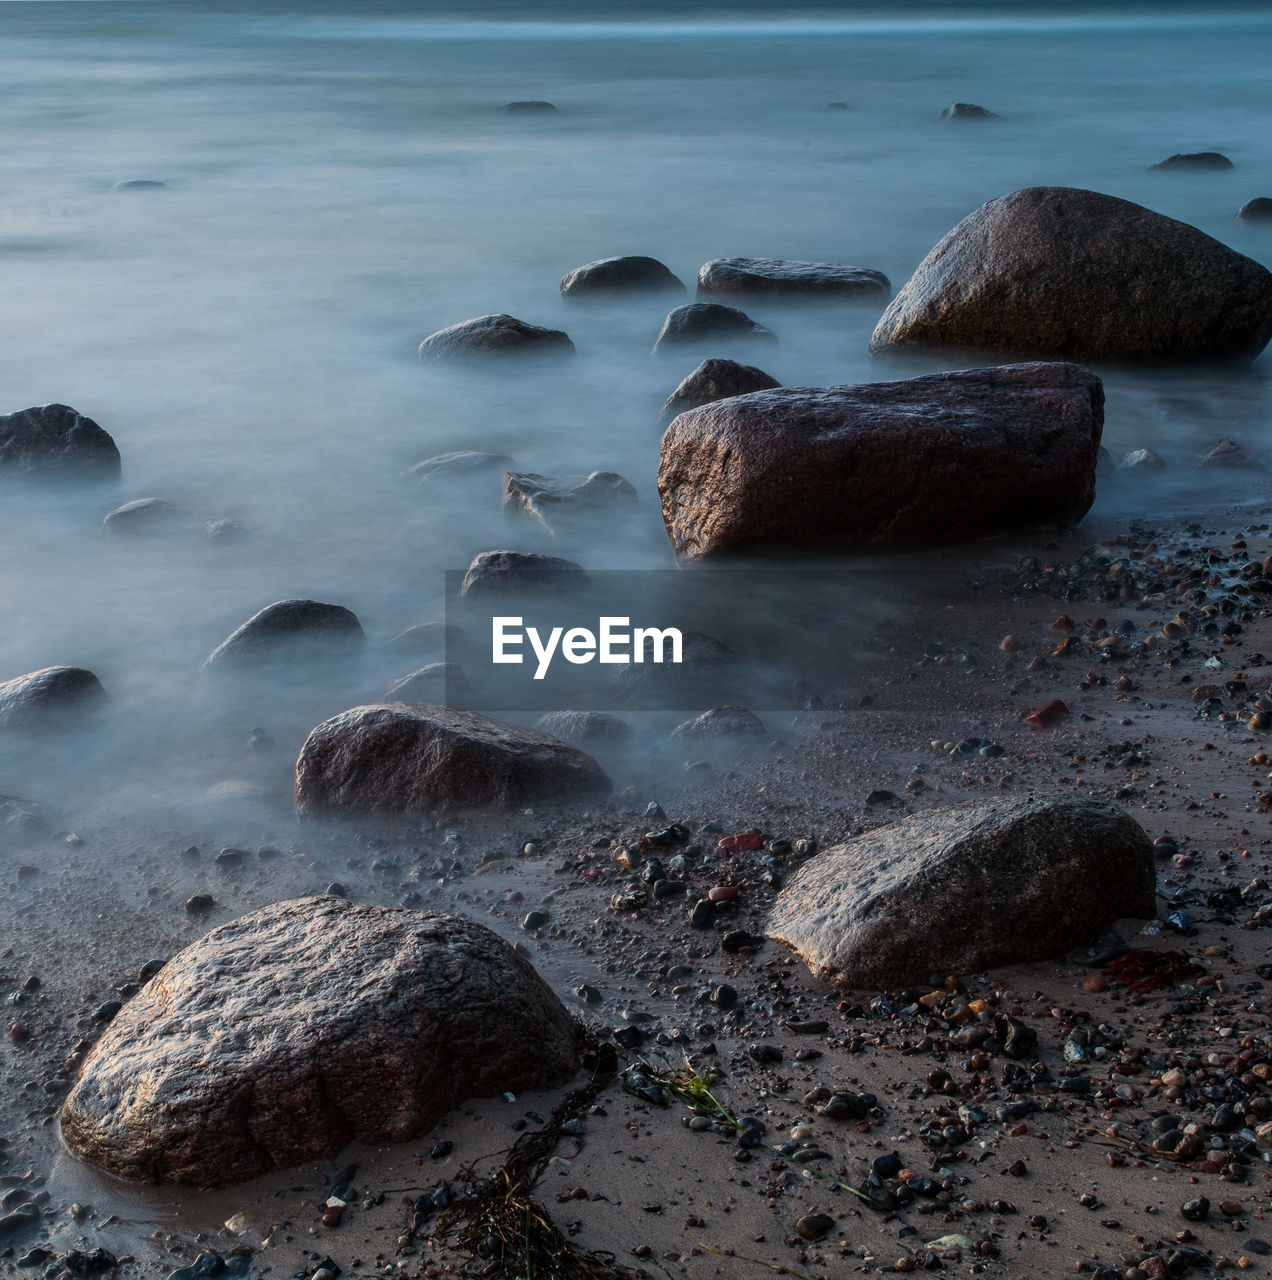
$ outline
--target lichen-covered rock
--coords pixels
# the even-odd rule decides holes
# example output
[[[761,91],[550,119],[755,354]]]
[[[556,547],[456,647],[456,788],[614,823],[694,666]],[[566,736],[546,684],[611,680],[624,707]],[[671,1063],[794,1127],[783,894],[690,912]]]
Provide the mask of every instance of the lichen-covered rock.
[[[681,413],[721,399],[779,387],[780,383],[762,370],[723,358],[710,358],[703,361],[682,380],[664,403],[660,416],[660,423],[664,426]]]
[[[80,719],[84,713],[93,711],[105,698],[105,691],[94,673],[84,668],[63,665],[44,668],[0,683],[0,729],[21,729],[26,730],[63,727]]]
[[[205,663],[206,668],[243,668],[278,658],[337,656],[349,653],[362,645],[365,635],[355,614],[342,606],[309,600],[286,600],[276,602],[259,611],[240,626],[211,653]]]
[[[573,354],[574,345],[564,332],[527,323],[506,314],[498,313],[485,315],[455,324],[433,333],[420,344],[418,354],[421,361],[428,363],[460,362],[495,357]]]
[[[562,800],[589,800],[609,793],[610,781],[593,758],[553,737],[455,708],[394,702],[359,706],[330,719],[310,731],[296,764],[296,807],[301,818],[347,817],[414,817],[475,810],[500,810]]]
[[[120,473],[120,455],[113,438],[95,422],[66,405],[49,404],[0,416],[0,476],[12,474],[54,479],[117,479]]]
[[[118,1177],[210,1187],[244,1181],[270,1170],[333,1157],[349,1142],[380,1143],[414,1139],[466,1098],[556,1085],[575,1071],[576,1029],[561,1003],[524,958],[482,925],[453,916],[347,902],[339,897],[323,896],[273,904],[215,929],[171,959],[123,1009],[89,1053],[62,1110],[62,1136],[73,1153]]]
[[[969,973],[995,966],[1050,958],[1091,941],[1100,928],[1123,917],[1150,918],[1156,914],[1154,858],[1151,843],[1138,823],[1118,807],[1089,799],[1013,797],[945,807],[902,819],[822,852],[795,872],[770,912],[767,934],[793,947],[816,976],[846,988],[871,988],[927,980],[931,973]]]
[[[600,299],[632,294],[669,293],[685,294],[685,286],[663,263],[651,257],[636,255],[608,257],[590,262],[572,270],[560,280],[561,295],[572,301]]]
[[[1083,517],[1094,499],[1096,462],[1104,416],[1101,380],[1079,366],[1061,363],[1031,363],[932,375],[897,382],[838,387],[773,389],[710,403],[674,419],[662,439],[658,484],[668,535],[679,558],[689,561],[771,551],[836,554],[868,547],[936,546],[1033,525],[1070,523]]]
[[[728,297],[761,299],[770,301],[853,300],[887,299],[891,290],[889,279],[882,272],[857,266],[786,259],[733,257],[711,260],[700,268],[698,278],[698,297]]]
[[[1272,272],[1195,228],[1113,196],[1063,187],[1025,188],[986,203],[953,228],[931,251],[882,315],[870,342],[872,351],[936,347],[1070,359],[1130,362],[1255,358],[1272,336]]]

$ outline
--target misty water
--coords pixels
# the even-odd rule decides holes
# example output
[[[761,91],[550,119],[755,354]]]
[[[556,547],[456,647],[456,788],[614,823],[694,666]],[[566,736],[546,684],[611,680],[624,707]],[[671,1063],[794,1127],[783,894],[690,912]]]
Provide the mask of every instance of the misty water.
[[[0,493],[0,678],[63,662],[95,670],[112,698],[102,732],[57,755],[9,753],[0,791],[106,794],[121,813],[162,800],[196,803],[243,776],[266,803],[287,812],[290,764],[307,727],[355,702],[373,700],[422,659],[383,647],[405,627],[444,615],[444,576],[491,546],[553,551],[595,569],[673,568],[654,490],[660,402],[702,354],[651,358],[650,347],[668,304],[659,298],[583,309],[562,302],[557,281],[569,268],[611,253],[655,255],[691,287],[700,263],[724,255],[769,255],[855,264],[884,271],[897,289],[941,233],[983,201],[1031,183],[1084,186],[1131,199],[1196,225],[1262,262],[1272,261],[1272,232],[1232,220],[1242,202],[1272,190],[1263,101],[1272,42],[1272,16],[1263,8],[842,5],[819,11],[757,5],[615,12],[602,6],[35,4],[0,4],[5,69],[0,226],[0,384],[5,412],[48,402],[69,403],[111,432],[123,455],[123,482],[108,490],[6,485]],[[1246,370],[1107,370],[1110,453],[1148,445],[1166,456],[1176,478],[1154,486],[1102,487],[1089,525],[1135,512],[1160,521],[1256,494],[1256,476],[1199,480],[1189,462],[1209,441],[1232,434],[1259,453],[1266,433],[1269,359]],[[336,602],[355,610],[368,634],[367,656],[354,672],[309,672],[250,688],[211,683],[199,664],[226,635],[263,605],[290,596]],[[451,449],[492,450],[544,475],[617,470],[638,488],[640,507],[554,541],[502,514],[498,481],[419,488],[404,474],[414,462]],[[779,335],[775,347],[714,346],[792,385],[862,382],[967,363],[943,357],[903,364],[866,354],[879,305],[794,309],[755,304],[747,310]],[[419,366],[416,345],[440,327],[495,310],[570,332],[578,357],[537,367],[443,375]],[[120,502],[149,496],[175,503],[189,523],[148,539],[103,534],[101,518]],[[1214,149],[1234,160],[1231,173],[1162,174],[1147,168],[1172,152]],[[248,731],[260,726],[277,744],[270,767],[241,765]],[[981,125],[937,120],[955,100],[981,103],[1001,117]],[[209,543],[201,525],[226,518],[244,529],[241,539]],[[501,114],[504,102],[549,99],[552,115]],[[111,190],[134,178],[165,183],[164,189]]]

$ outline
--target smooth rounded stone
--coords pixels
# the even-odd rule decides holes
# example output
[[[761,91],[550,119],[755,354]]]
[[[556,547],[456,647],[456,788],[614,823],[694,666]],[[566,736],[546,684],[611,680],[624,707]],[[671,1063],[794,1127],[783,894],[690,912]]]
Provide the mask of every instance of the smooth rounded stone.
[[[471,810],[516,808],[558,800],[587,800],[608,794],[611,782],[593,758],[553,737],[454,708],[388,703],[355,707],[318,725],[307,737],[297,761],[295,795],[298,814],[305,819],[341,816],[415,816]]]
[[[364,643],[365,636],[356,615],[342,606],[309,600],[286,600],[273,603],[252,616],[220,644],[205,661],[204,668],[243,668],[280,658],[346,656]]]
[[[1196,468],[1206,470],[1264,471],[1263,464],[1248,451],[1241,443],[1230,438],[1225,438],[1206,449],[1197,459]]]
[[[1196,153],[1176,153],[1162,161],[1149,167],[1149,171],[1222,171],[1231,170],[1235,167],[1229,158],[1218,152],[1200,152]]]
[[[1272,222],[1272,198],[1266,197],[1256,197],[1245,203],[1238,211],[1236,217],[1238,221],[1247,222]]]
[[[117,192],[128,192],[166,190],[168,185],[162,181],[143,179],[119,180],[112,185],[111,190]]]
[[[960,804],[909,816],[822,852],[794,873],[769,913],[768,935],[792,947],[817,977],[849,990],[902,985],[933,973],[970,973],[1001,965],[1048,959],[1085,944],[1103,927],[1123,917],[1150,918],[1156,915],[1154,858],[1151,843],[1137,822],[1118,807],[1093,800],[1024,796]]]
[[[568,560],[543,554],[506,550],[495,550],[478,554],[470,564],[459,589],[459,598],[470,597],[570,590],[585,586],[588,580],[580,565]]]
[[[500,108],[501,112],[516,114],[543,114],[556,112],[558,108],[553,103],[543,100],[519,100],[507,103]]]
[[[458,652],[470,641],[467,634],[461,627],[435,620],[410,626],[387,641],[385,647],[397,652],[422,656],[444,655],[447,651]]]
[[[677,347],[697,345],[714,341],[756,341],[775,342],[775,334],[739,310],[713,303],[691,303],[676,308],[667,315],[652,348],[654,355],[664,354]]]
[[[669,735],[674,739],[719,738],[753,738],[764,735],[767,731],[761,720],[747,708],[736,706],[721,706],[709,710],[677,726]]]
[[[573,344],[565,332],[533,325],[508,315],[499,313],[486,315],[454,324],[432,334],[420,344],[418,352],[421,362],[444,363],[496,357],[558,355],[575,352]]]
[[[105,532],[115,535],[134,536],[146,536],[191,530],[195,527],[191,517],[173,504],[164,499],[149,497],[129,501],[111,510],[103,519],[102,527]]]
[[[576,1034],[570,1015],[525,959],[483,926],[454,916],[368,905],[322,896],[273,904],[211,931],[171,959],[118,1016],[89,1053],[62,1110],[62,1138],[75,1155],[121,1178],[215,1186],[244,1181],[274,1168],[330,1159],[350,1140],[376,1144],[417,1138],[466,1098],[554,1086],[575,1072]]]
[[[1117,465],[1118,471],[1159,472],[1166,470],[1166,464],[1159,454],[1149,448],[1141,448],[1126,453]]]
[[[679,414],[712,402],[755,391],[779,388],[780,383],[762,370],[722,358],[709,358],[702,362],[682,380],[664,403],[660,416],[660,424],[665,426]]]
[[[448,452],[425,459],[409,468],[407,474],[420,486],[431,486],[440,481],[462,480],[466,481],[493,474],[501,474],[510,466],[514,465],[514,459],[507,455],[469,450]]]
[[[107,696],[95,674],[86,669],[73,666],[52,666],[0,682],[0,728],[25,730],[52,729],[69,726],[97,709]]]
[[[1112,196],[1064,187],[1025,188],[986,203],[954,227],[930,252],[883,314],[870,341],[875,353],[908,348],[946,347],[1086,360],[1129,362],[1254,358],[1272,337],[1272,273],[1196,228]]]
[[[535,730],[569,743],[586,746],[613,746],[627,742],[632,738],[632,729],[626,721],[609,713],[590,711],[563,710],[546,713],[535,722]]]
[[[965,121],[994,119],[998,118],[997,114],[979,105],[966,103],[956,102],[945,108],[940,112],[938,118],[948,120],[961,120]]]
[[[503,510],[526,517],[550,534],[561,522],[600,515],[612,515],[617,508],[635,505],[638,501],[636,488],[622,476],[612,472],[595,471],[584,477],[548,477],[532,473],[509,472],[504,475]]]
[[[646,294],[687,293],[684,284],[661,262],[651,257],[636,255],[607,257],[587,263],[570,271],[559,281],[562,296],[572,301],[610,298],[627,294]]]
[[[795,1225],[795,1229],[798,1235],[805,1240],[814,1241],[821,1239],[833,1230],[835,1223],[833,1217],[824,1213],[812,1213],[798,1219]]]
[[[462,667],[455,663],[441,662],[431,662],[392,682],[386,690],[386,701],[395,702],[437,704],[446,702],[448,692],[452,697],[463,696],[468,690],[469,684]]]
[[[812,553],[840,553],[870,547],[939,546],[1022,528],[1074,523],[1083,517],[1094,499],[1096,462],[1103,422],[1103,388],[1099,378],[1080,366],[1063,363],[1029,363],[938,374],[896,382],[821,388],[781,388],[716,402],[677,416],[663,435],[658,480],[664,519],[673,548],[682,561],[795,548]]]
[[[0,416],[0,475],[14,475],[41,479],[116,480],[120,474],[120,455],[112,437],[95,422],[66,405],[48,404]]]
[[[890,281],[881,272],[856,266],[785,259],[736,257],[710,260],[698,272],[698,296],[723,296],[774,301],[887,299],[891,292]]]

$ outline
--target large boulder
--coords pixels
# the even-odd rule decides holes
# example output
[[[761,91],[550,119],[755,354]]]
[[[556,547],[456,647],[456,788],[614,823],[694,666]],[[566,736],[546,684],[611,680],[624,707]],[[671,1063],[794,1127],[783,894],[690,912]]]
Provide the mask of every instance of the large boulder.
[[[1139,824],[1118,807],[1090,799],[1010,797],[947,807],[908,817],[824,851],[794,873],[769,914],[768,934],[794,948],[816,976],[845,988],[869,988],[928,981],[933,974],[965,974],[1000,965],[1048,959],[1090,941],[1101,928],[1123,917],[1150,918],[1156,915],[1153,848]]]
[[[120,473],[120,455],[112,437],[95,422],[66,405],[50,404],[0,416],[0,475],[15,474],[60,479],[117,479]]]
[[[240,626],[211,653],[204,664],[206,668],[246,668],[272,659],[343,656],[358,648],[366,637],[355,614],[342,606],[309,600],[294,599],[276,602],[259,611]]]
[[[241,1182],[271,1170],[332,1158],[350,1141],[376,1144],[414,1139],[467,1098],[554,1086],[575,1071],[576,1033],[569,1014],[527,961],[485,927],[456,916],[353,903],[331,895],[273,904],[217,928],[172,958],[123,1009],[89,1053],[62,1110],[62,1136],[72,1153],[120,1178],[211,1187]]]
[[[770,258],[733,257],[710,260],[700,268],[698,276],[698,297],[719,296],[768,300],[854,300],[887,298],[892,290],[888,278],[879,271],[850,265]]]
[[[883,314],[871,338],[872,352],[938,346],[1084,360],[1143,362],[1256,357],[1272,336],[1272,273],[1191,226],[1114,197],[1069,187],[1026,188],[988,202],[957,225],[933,248]]]
[[[713,303],[691,303],[673,309],[666,317],[653,346],[653,354],[658,355],[674,349],[718,341],[730,342],[775,341],[774,333],[739,310]]]
[[[1100,380],[1081,366],[1061,363],[1031,363],[932,375],[898,382],[823,388],[784,388],[719,401],[676,417],[663,437],[658,481],[667,531],[678,557],[688,560],[781,549],[836,553],[864,548],[941,545],[1033,525],[1076,522],[1091,507],[1103,418],[1103,390]]]
[[[685,294],[685,286],[663,263],[651,257],[636,255],[609,257],[587,263],[570,271],[559,281],[562,296],[572,301],[608,298],[630,294],[671,293]]]
[[[420,344],[418,351],[420,360],[429,363],[460,362],[494,357],[558,355],[574,352],[574,345],[564,332],[527,323],[502,313],[486,315],[458,323],[433,333]]]
[[[682,380],[663,404],[659,422],[664,426],[681,413],[711,402],[756,391],[777,388],[782,384],[756,367],[743,365],[728,359],[710,358],[703,361]]]
[[[78,719],[86,712],[92,712],[105,698],[105,691],[94,673],[84,668],[63,665],[44,668],[0,683],[0,729],[32,729],[61,727]]]
[[[296,765],[296,807],[301,817],[354,816],[411,817],[472,810],[506,809],[562,800],[590,800],[609,793],[610,781],[593,758],[543,733],[495,721],[474,713],[451,708],[395,702],[358,706],[318,725],[304,743]]]

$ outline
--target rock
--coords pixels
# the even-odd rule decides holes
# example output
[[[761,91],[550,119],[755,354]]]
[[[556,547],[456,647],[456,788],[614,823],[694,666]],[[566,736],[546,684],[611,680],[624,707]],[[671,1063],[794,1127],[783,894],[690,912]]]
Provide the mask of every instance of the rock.
[[[653,347],[653,355],[663,354],[674,348],[716,341],[775,341],[775,335],[768,329],[753,320],[742,311],[712,303],[692,303],[675,308],[665,319]]]
[[[670,736],[674,739],[715,738],[752,738],[765,735],[766,730],[761,720],[747,708],[736,706],[721,706],[709,710],[690,720],[684,722],[673,729]]]
[[[0,728],[27,730],[59,728],[70,725],[86,713],[96,710],[105,699],[105,692],[96,675],[87,669],[71,666],[51,666],[0,683]]]
[[[796,1221],[795,1228],[797,1234],[805,1240],[814,1241],[819,1240],[829,1233],[835,1226],[834,1220],[830,1215],[823,1213],[813,1213],[802,1217]]]
[[[1230,470],[1235,471],[1264,471],[1263,464],[1251,455],[1242,444],[1230,438],[1225,438],[1211,446],[1199,456],[1196,464],[1198,469]]]
[[[557,112],[558,108],[551,102],[539,100],[511,101],[500,108],[501,112],[521,114],[541,114]]]
[[[776,547],[839,553],[869,546],[940,546],[1022,527],[1077,522],[1094,499],[1096,458],[1103,424],[1103,389],[1100,380],[1079,365],[1033,363],[938,374],[897,382],[823,388],[788,388],[758,392],[704,406],[676,417],[662,439],[658,484],[668,536],[679,558],[690,561]]]
[[[1154,450],[1147,448],[1140,448],[1127,453],[1117,465],[1117,469],[1121,471],[1158,472],[1166,470],[1166,462]]]
[[[505,314],[489,314],[455,324],[431,334],[419,345],[419,360],[430,363],[443,363],[495,357],[559,355],[574,352],[573,344],[564,332],[532,325]]]
[[[468,636],[461,628],[441,621],[430,621],[411,626],[393,637],[386,643],[386,647],[396,652],[419,655],[442,656],[448,652],[458,652],[468,641]]]
[[[985,120],[998,118],[997,114],[975,104],[957,102],[945,108],[939,114],[939,118],[949,120]]]
[[[64,404],[49,404],[0,416],[0,473],[48,479],[77,479],[116,480],[120,474],[120,455],[113,439],[98,424]]]
[[[825,104],[823,109],[829,111],[844,111],[850,109],[848,104],[842,101],[832,101]]]
[[[273,603],[252,616],[223,641],[206,659],[205,668],[243,668],[282,658],[344,656],[361,646],[366,638],[356,615],[342,606],[309,600],[285,600]]]
[[[660,423],[664,426],[681,413],[715,401],[756,391],[779,388],[780,384],[768,374],[755,367],[743,365],[727,359],[711,358],[701,363],[681,381],[665,402],[660,415]]]
[[[356,707],[318,725],[305,740],[296,765],[296,806],[302,819],[346,815],[424,815],[484,808],[503,809],[568,798],[582,800],[605,795],[610,789],[609,779],[589,755],[544,734],[457,709],[390,703]]]
[[[725,296],[773,301],[796,300],[869,300],[890,297],[891,287],[887,277],[877,271],[855,266],[784,259],[739,257],[712,260],[701,266],[698,275],[698,296]]]
[[[452,697],[462,697],[468,690],[468,681],[463,669],[458,664],[445,662],[433,662],[425,665],[391,683],[386,691],[386,700],[392,702],[444,704],[448,701],[448,693]]]
[[[74,1154],[121,1178],[215,1186],[248,1180],[272,1168],[330,1159],[348,1142],[395,1143],[426,1133],[441,1116],[467,1098],[556,1085],[575,1071],[575,1029],[562,1004],[525,960],[483,926],[453,916],[369,905],[323,896],[273,904],[215,929],[174,957],[125,1008],[89,1053],[62,1110],[62,1137]]]
[[[564,710],[546,713],[537,720],[534,727],[540,732],[569,743],[597,746],[613,746],[628,741],[632,736],[632,728],[619,717],[604,712]]]
[[[641,710],[661,709],[682,711],[702,707],[735,695],[740,674],[734,653],[726,643],[704,633],[688,630],[682,632],[681,663],[642,661],[615,667],[614,685],[617,695],[625,705]]]
[[[580,566],[572,561],[546,555],[506,550],[497,550],[478,554],[470,564],[459,589],[459,597],[500,595],[577,589],[587,584],[587,578]]]
[[[1151,918],[1156,915],[1153,847],[1139,825],[1118,807],[1091,800],[1011,797],[946,807],[900,819],[823,852],[796,871],[770,911],[768,934],[794,948],[816,976],[845,988],[892,986],[934,973],[970,973],[996,966],[1051,958],[1090,941],[1102,926],[1123,917]]]
[[[193,523],[189,516],[171,503],[161,498],[152,497],[132,500],[113,509],[103,518],[102,528],[107,533],[139,536],[193,529]]]
[[[212,521],[208,521],[203,524],[203,532],[208,541],[218,544],[230,544],[238,542],[248,535],[248,530],[230,519],[219,519]]]
[[[522,514],[549,533],[554,533],[554,522],[610,513],[617,507],[636,504],[637,500],[636,488],[618,473],[597,471],[585,477],[551,478],[532,473],[506,473],[504,477],[503,510]]]
[[[1231,170],[1235,167],[1230,159],[1220,153],[1214,152],[1200,152],[1198,153],[1177,153],[1160,162],[1149,167],[1149,171],[1216,171]]]
[[[1065,187],[1024,188],[985,204],[957,225],[936,245],[882,315],[870,343],[874,353],[902,348],[949,347],[1112,362],[1148,362],[1232,358],[1253,359],[1272,336],[1272,273],[1195,228],[1115,197]]]
[[[413,465],[407,473],[419,486],[432,486],[436,481],[453,480],[467,480],[494,473],[502,474],[505,469],[514,464],[514,460],[506,455],[468,450],[461,450],[433,456]]]
[[[157,180],[135,179],[117,181],[112,185],[111,190],[117,192],[153,191],[167,189],[167,184]]]
[[[1247,222],[1272,222],[1272,198],[1264,197],[1257,197],[1245,203],[1238,211],[1236,217],[1238,221]]]
[[[559,282],[562,296],[572,301],[606,298],[628,294],[670,293],[685,294],[685,286],[664,264],[651,257],[634,255],[608,257],[590,262],[567,273]]]

